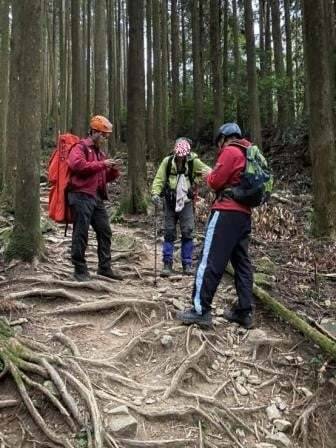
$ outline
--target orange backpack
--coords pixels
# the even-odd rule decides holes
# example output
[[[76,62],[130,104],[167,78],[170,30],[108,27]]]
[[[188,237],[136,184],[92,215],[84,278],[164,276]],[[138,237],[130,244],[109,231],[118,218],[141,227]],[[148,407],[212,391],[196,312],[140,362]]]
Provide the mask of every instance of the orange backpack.
[[[70,210],[67,200],[67,189],[70,179],[70,170],[67,161],[68,156],[71,150],[80,140],[77,136],[69,133],[65,134],[59,135],[57,147],[53,152],[49,160],[48,173],[48,179],[51,185],[49,192],[48,214],[51,219],[59,223],[68,223],[72,222]]]

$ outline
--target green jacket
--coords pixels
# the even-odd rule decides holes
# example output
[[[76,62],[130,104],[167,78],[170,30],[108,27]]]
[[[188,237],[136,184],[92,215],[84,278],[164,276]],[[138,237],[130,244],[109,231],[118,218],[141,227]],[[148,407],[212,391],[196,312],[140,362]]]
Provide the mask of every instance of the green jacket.
[[[188,175],[188,161],[193,159],[193,178],[195,183],[199,183],[201,181],[203,172],[211,169],[198,158],[197,154],[192,152],[187,158],[186,166],[186,170],[185,174],[188,187],[189,188],[191,187],[190,182]],[[164,158],[161,163],[152,184],[152,189],[151,191],[152,195],[159,195],[162,193],[166,180],[166,172],[168,161],[171,155]],[[171,168],[171,172],[169,178],[169,184],[171,189],[175,190],[177,185],[177,171],[176,167],[175,158],[173,158]]]

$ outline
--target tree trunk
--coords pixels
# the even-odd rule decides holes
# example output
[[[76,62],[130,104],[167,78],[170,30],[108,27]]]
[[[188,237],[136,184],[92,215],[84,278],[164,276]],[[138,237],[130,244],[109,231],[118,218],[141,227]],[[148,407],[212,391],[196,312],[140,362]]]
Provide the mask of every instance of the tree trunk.
[[[325,0],[304,0],[304,24],[308,81],[310,120],[310,139],[309,143],[312,161],[313,198],[314,214],[314,230],[316,235],[336,239],[336,165],[335,134],[333,110],[333,100],[331,89],[331,76],[329,38],[330,29],[326,25],[328,21],[328,9],[325,4]],[[318,54],[318,63],[315,61]]]
[[[183,115],[183,122],[185,119],[185,112],[187,100],[187,58],[186,39],[187,41],[186,34],[186,22],[185,17],[186,11],[185,4],[185,0],[181,0],[181,13],[182,41],[182,93]]]
[[[272,30],[274,49],[274,54],[275,70],[277,81],[277,95],[278,117],[278,125],[280,129],[284,129],[289,123],[287,100],[287,83],[283,58],[282,39],[280,20],[279,0],[271,0],[272,22]]]
[[[117,68],[116,66],[117,71],[116,84],[116,90],[115,113],[115,132],[116,144],[120,143],[121,135],[121,105],[122,101],[121,82],[121,72],[122,68],[121,51],[121,42],[122,38],[121,33],[121,4],[120,0],[117,0],[117,14],[116,21],[117,19],[116,28],[117,32],[116,39],[117,39],[116,44],[116,60],[119,61]]]
[[[91,99],[91,68],[92,52],[91,48],[92,48],[91,44],[92,40],[92,7],[91,0],[87,0],[87,30],[86,53],[86,109],[86,122],[88,123],[90,118],[92,114]]]
[[[108,22],[107,30],[108,52],[108,82],[109,104],[109,116],[112,123],[116,122],[115,121],[115,111],[114,107],[115,103],[116,83],[116,47],[115,18],[115,6],[113,0],[107,0],[107,24]],[[113,134],[109,140],[109,151],[112,155],[115,147],[115,133],[111,133]]]
[[[64,5],[63,0],[58,0],[58,13],[59,35],[59,70],[60,76],[59,83],[60,99],[59,97],[60,119],[60,131],[61,133],[65,132],[66,128],[66,99],[66,81],[67,64],[66,51],[66,44],[64,28]]]
[[[270,78],[272,74],[272,55],[271,32],[271,21],[270,0],[265,0],[266,13],[265,36],[265,75],[268,81],[267,84],[267,89],[265,86],[265,91],[266,105],[265,103],[266,111],[266,115],[265,124],[269,126],[273,125],[274,118],[273,105],[273,91],[272,86],[270,82]]]
[[[239,21],[237,9],[237,0],[232,0],[233,16],[233,31],[234,53],[234,94],[235,98],[236,120],[238,122],[240,122],[241,113],[240,94],[241,87],[240,64],[240,58],[239,35]]]
[[[222,85],[223,87],[222,78],[222,60],[220,34],[220,11],[221,9],[220,0],[210,0],[210,50],[211,56],[212,78],[212,88],[214,111],[214,125],[213,130],[216,131],[223,121],[223,96]]]
[[[106,60],[107,55],[106,46],[107,45],[106,38],[106,3],[102,1],[96,1],[95,8],[95,22],[94,45],[94,61],[95,83],[94,113],[94,114],[107,115],[107,100],[108,96],[107,92],[107,83]]]
[[[252,139],[257,145],[261,146],[261,130],[260,119],[259,98],[256,68],[256,53],[255,49],[253,12],[251,0],[244,0],[245,8],[245,15],[244,13],[245,21],[246,47],[247,57],[247,69],[248,91],[248,109],[249,115],[248,117],[250,130]]]
[[[161,22],[162,38],[161,42],[162,54],[162,114],[162,121],[161,125],[163,129],[163,143],[165,149],[168,141],[168,50],[167,46],[168,38],[168,31],[167,8],[167,4],[166,0],[162,0],[161,5]]]
[[[284,0],[285,20],[286,44],[286,71],[288,83],[288,92],[287,96],[288,106],[288,114],[289,122],[293,123],[295,116],[294,90],[293,66],[292,43],[292,27],[291,23],[290,12],[292,4],[292,0]]]
[[[163,116],[162,93],[162,68],[161,45],[161,33],[160,6],[159,1],[155,1],[152,3],[153,9],[153,65],[154,87],[154,133],[155,137],[154,141],[155,147],[155,161],[159,162],[164,155],[166,148],[163,147],[163,133],[162,126]]]
[[[24,30],[24,38],[21,42],[21,74],[19,92],[20,106],[17,111],[20,133],[24,138],[20,140],[17,162],[17,172],[14,228],[7,253],[8,258],[19,258],[26,261],[31,261],[39,253],[41,245],[40,214],[40,193],[39,186],[40,182],[41,110],[40,80],[41,74],[41,50],[42,46],[41,31],[41,0],[31,0],[27,2],[20,2],[20,25]]]
[[[87,124],[88,111],[87,110],[87,100],[86,102],[87,96],[87,68],[88,64],[87,59],[87,50],[86,46],[87,42],[88,26],[88,19],[87,0],[81,0],[82,4],[82,23],[81,27],[82,43],[81,53],[82,71],[82,94],[83,98],[82,103],[83,111],[83,115],[85,118]]]
[[[79,136],[83,136],[86,123],[84,122],[85,118],[83,115],[83,106],[82,108],[83,100],[82,88],[81,57],[81,44],[80,21],[80,0],[71,0],[71,38],[72,60],[72,131]]]
[[[223,96],[222,100],[223,104],[223,114],[222,119],[224,122],[225,111],[230,108],[225,107],[225,103],[228,97],[229,67],[229,55],[228,51],[229,43],[229,11],[228,0],[224,0],[224,4],[223,33]]]
[[[52,74],[51,72],[52,80],[52,111],[53,121],[54,137],[56,142],[60,128],[59,105],[59,99],[60,95],[58,78],[59,80],[59,74],[57,60],[58,60],[57,49],[57,13],[56,4],[52,3],[52,35],[51,33],[52,41]]]
[[[20,64],[20,58],[22,26],[20,23],[19,11],[20,12],[20,0],[12,0],[12,28],[10,46],[10,67],[9,90],[9,97],[7,121],[7,135],[5,159],[4,182],[2,199],[10,208],[14,206],[16,171],[17,152],[18,142],[19,126],[17,118],[17,114],[19,110],[19,95],[18,90],[20,82],[19,80],[21,75]]]
[[[172,119],[171,123],[172,133],[175,138],[178,128],[179,118],[179,106],[180,84],[179,76],[180,62],[179,39],[179,18],[177,8],[177,0],[171,0],[171,45],[172,73]]]
[[[260,81],[261,81],[259,85],[260,89],[260,108],[261,124],[262,128],[266,123],[267,121],[267,117],[266,106],[267,98],[265,86],[266,70],[266,64],[265,41],[265,8],[266,0],[260,0],[259,3],[259,50],[260,72]]]
[[[200,26],[200,22],[199,7],[200,7],[199,0],[192,0],[192,46],[193,68],[193,93],[194,103],[193,107],[194,111],[194,124],[193,135],[195,140],[198,140],[203,121],[203,106],[202,83],[201,56]]]
[[[9,4],[9,0],[2,0],[0,3],[0,58],[1,62],[0,67],[0,190],[2,190],[5,164],[6,136],[7,113],[8,107],[9,83]]]
[[[153,148],[154,146],[153,123],[153,68],[152,64],[153,60],[152,53],[153,48],[152,35],[152,0],[146,0],[146,20],[147,54],[147,99],[146,122],[147,150],[149,157],[150,155],[150,160],[154,160]]]
[[[128,71],[127,90],[127,106],[128,116],[127,120],[128,136],[128,160],[129,204],[129,212],[134,213],[144,212],[146,208],[145,196],[146,186],[145,139],[145,86],[144,63],[144,0],[128,0],[129,26],[129,39],[128,66],[133,68]]]

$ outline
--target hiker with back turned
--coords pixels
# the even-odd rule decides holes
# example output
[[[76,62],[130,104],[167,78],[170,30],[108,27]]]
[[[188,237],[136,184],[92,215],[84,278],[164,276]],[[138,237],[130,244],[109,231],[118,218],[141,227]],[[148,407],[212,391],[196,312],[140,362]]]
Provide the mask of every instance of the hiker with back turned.
[[[173,154],[166,157],[162,161],[154,179],[152,187],[152,200],[156,208],[160,203],[162,197],[164,208],[164,241],[162,250],[162,254],[164,266],[160,276],[169,277],[173,272],[173,264],[174,244],[177,235],[176,230],[177,222],[179,222],[181,231],[181,259],[184,275],[192,275],[193,236],[195,224],[194,219],[193,200],[194,192],[193,188],[195,184],[201,181],[203,175],[211,169],[199,159],[197,155],[191,151],[190,141],[186,138],[179,138],[175,143]]]
[[[206,177],[207,185],[214,190],[216,194],[207,226],[204,244],[199,260],[194,282],[192,297],[192,308],[182,312],[177,312],[177,319],[187,324],[196,323],[205,326],[210,326],[212,322],[211,305],[218,286],[230,260],[234,270],[234,278],[238,302],[232,310],[225,313],[224,317],[231,322],[235,322],[246,328],[251,328],[253,324],[253,299],[252,288],[253,284],[251,264],[248,253],[249,236],[251,231],[251,208],[260,205],[267,199],[272,183],[272,177],[268,171],[266,161],[258,147],[242,137],[241,131],[237,123],[226,123],[219,128],[215,140],[218,151],[217,161],[215,167]]]
[[[71,174],[68,190],[68,201],[71,211],[73,222],[71,257],[74,268],[74,276],[77,281],[88,281],[90,277],[85,257],[85,253],[88,242],[88,232],[91,225],[96,234],[98,246],[98,275],[121,280],[121,276],[111,268],[111,229],[109,219],[103,202],[108,199],[107,194],[107,183],[117,179],[120,175],[120,161],[107,158],[102,148],[112,132],[112,125],[107,118],[98,115],[91,118],[89,136],[81,140],[72,148],[68,157],[68,163]]]

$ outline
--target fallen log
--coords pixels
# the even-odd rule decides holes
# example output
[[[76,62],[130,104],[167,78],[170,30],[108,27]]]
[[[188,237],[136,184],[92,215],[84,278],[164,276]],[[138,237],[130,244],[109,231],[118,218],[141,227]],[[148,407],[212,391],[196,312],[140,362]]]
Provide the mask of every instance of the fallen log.
[[[336,359],[336,343],[316,329],[304,320],[294,311],[290,310],[283,305],[260,287],[254,285],[253,292],[258,299],[277,316],[282,318],[300,332],[319,346],[326,353]]]
[[[297,314],[295,311],[290,310],[273,297],[270,294],[260,287],[254,284],[253,287],[253,292],[256,297],[278,317],[282,318],[305,336],[316,344],[326,353],[336,360],[336,343],[318,330],[314,328]],[[234,273],[233,267],[229,264],[227,267],[226,272],[232,276]]]

